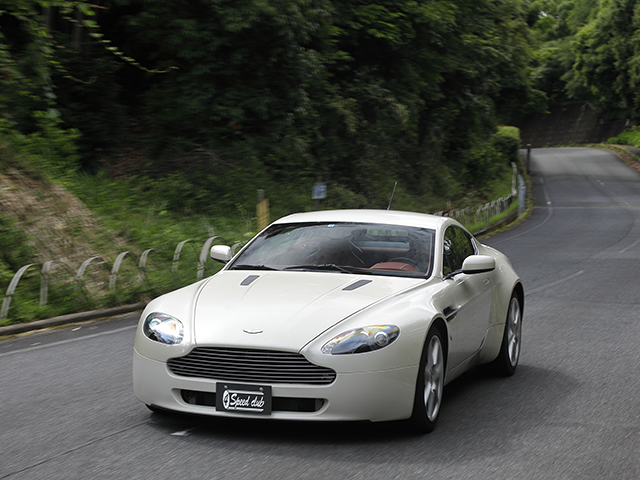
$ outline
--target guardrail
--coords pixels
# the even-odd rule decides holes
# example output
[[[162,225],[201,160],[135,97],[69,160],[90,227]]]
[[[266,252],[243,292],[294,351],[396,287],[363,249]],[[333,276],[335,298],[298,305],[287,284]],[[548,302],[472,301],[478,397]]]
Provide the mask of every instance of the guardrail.
[[[28,270],[38,265],[34,263],[21,267],[13,276],[5,293],[0,310],[0,320],[7,319],[13,297],[20,281]],[[47,307],[52,265],[56,261],[50,260],[43,263],[40,275],[40,291],[39,306],[42,308]],[[99,263],[103,266],[109,262],[101,256],[97,255],[89,258],[82,262],[75,275],[74,281],[76,292],[82,288],[85,275],[91,265]],[[120,269],[126,257],[135,257],[131,251],[124,251],[117,256],[110,270],[108,286],[109,291],[114,292],[117,288],[117,281]],[[208,253],[211,246],[219,237],[211,236],[202,245],[196,267],[196,279],[203,279],[205,271],[205,265],[209,257]],[[138,271],[138,282],[142,283],[145,279],[147,274],[147,264],[150,253],[158,250],[151,248],[144,251],[140,256],[137,267]],[[171,268],[173,275],[178,273],[183,248],[187,243],[196,242],[190,238],[178,243],[174,251]],[[232,248],[232,252],[235,252],[242,243],[235,243]]]

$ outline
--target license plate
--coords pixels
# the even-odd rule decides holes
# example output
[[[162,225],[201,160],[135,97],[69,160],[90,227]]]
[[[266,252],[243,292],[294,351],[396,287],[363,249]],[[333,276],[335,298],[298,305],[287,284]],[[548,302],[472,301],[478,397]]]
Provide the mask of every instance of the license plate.
[[[246,385],[225,383],[217,383],[216,390],[216,409],[220,411],[236,413],[250,413],[268,415],[271,413],[271,386],[265,386]]]

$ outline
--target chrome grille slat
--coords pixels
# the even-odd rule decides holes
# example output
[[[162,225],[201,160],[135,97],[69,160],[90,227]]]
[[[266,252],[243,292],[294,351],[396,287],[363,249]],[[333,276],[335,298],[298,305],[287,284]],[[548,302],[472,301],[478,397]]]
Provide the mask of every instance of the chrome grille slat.
[[[302,354],[276,351],[207,347],[197,347],[184,357],[173,358],[168,361],[168,367],[174,375],[233,382],[263,383],[270,384],[276,383],[329,384],[335,380],[336,373],[331,369],[311,364]]]

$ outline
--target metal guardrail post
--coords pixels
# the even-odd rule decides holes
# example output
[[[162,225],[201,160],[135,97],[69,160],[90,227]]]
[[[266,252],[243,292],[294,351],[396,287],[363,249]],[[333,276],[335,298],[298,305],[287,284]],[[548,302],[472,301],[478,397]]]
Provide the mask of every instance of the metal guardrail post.
[[[109,283],[109,289],[114,292],[116,285],[117,277],[121,264],[125,257],[130,251],[126,251],[119,254],[116,259],[112,268]]]
[[[172,273],[176,273],[178,269],[178,264],[181,254],[181,252],[185,244],[193,240],[189,239],[183,241],[182,241],[177,245],[175,250],[174,253],[172,267],[171,271]]]
[[[209,256],[209,250],[213,241],[220,237],[212,236],[205,241],[203,245],[200,253],[199,260],[197,268],[197,279],[199,280],[204,277],[204,270],[206,262]]]
[[[152,248],[145,250],[142,254],[140,258],[138,266],[141,280],[144,281],[146,277],[146,263],[149,255],[151,251],[157,251],[156,249]]]
[[[518,198],[519,202],[518,207],[518,217],[524,214],[526,210],[526,183],[523,177],[520,174],[518,177],[519,187],[518,192]]]
[[[243,246],[243,243],[239,242],[238,242],[234,244],[233,245],[231,249],[232,257],[237,252],[238,248]]]
[[[29,264],[20,268],[13,277],[9,285],[3,300],[2,306],[0,310],[0,320],[8,318],[8,313],[11,303],[13,294],[21,278],[28,268],[32,267],[35,264]]]
[[[44,263],[41,274],[42,275],[41,282],[40,295],[39,304],[42,309],[47,306],[48,300],[49,278],[50,280],[51,266],[54,260],[51,260]]]
[[[85,272],[89,264],[94,260],[103,258],[99,256],[95,256],[88,259],[83,262],[78,270],[75,280],[76,282],[75,291],[79,290],[81,286],[81,282]]]

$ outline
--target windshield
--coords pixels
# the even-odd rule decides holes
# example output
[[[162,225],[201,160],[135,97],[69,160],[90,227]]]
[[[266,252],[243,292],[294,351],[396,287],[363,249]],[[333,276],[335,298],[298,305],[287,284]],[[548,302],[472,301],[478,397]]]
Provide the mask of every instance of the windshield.
[[[394,225],[351,223],[307,223],[303,224],[274,224],[261,234],[236,258],[229,268],[234,269],[257,269],[330,271],[348,273],[412,276],[430,276],[432,269],[434,245],[434,230]]]

